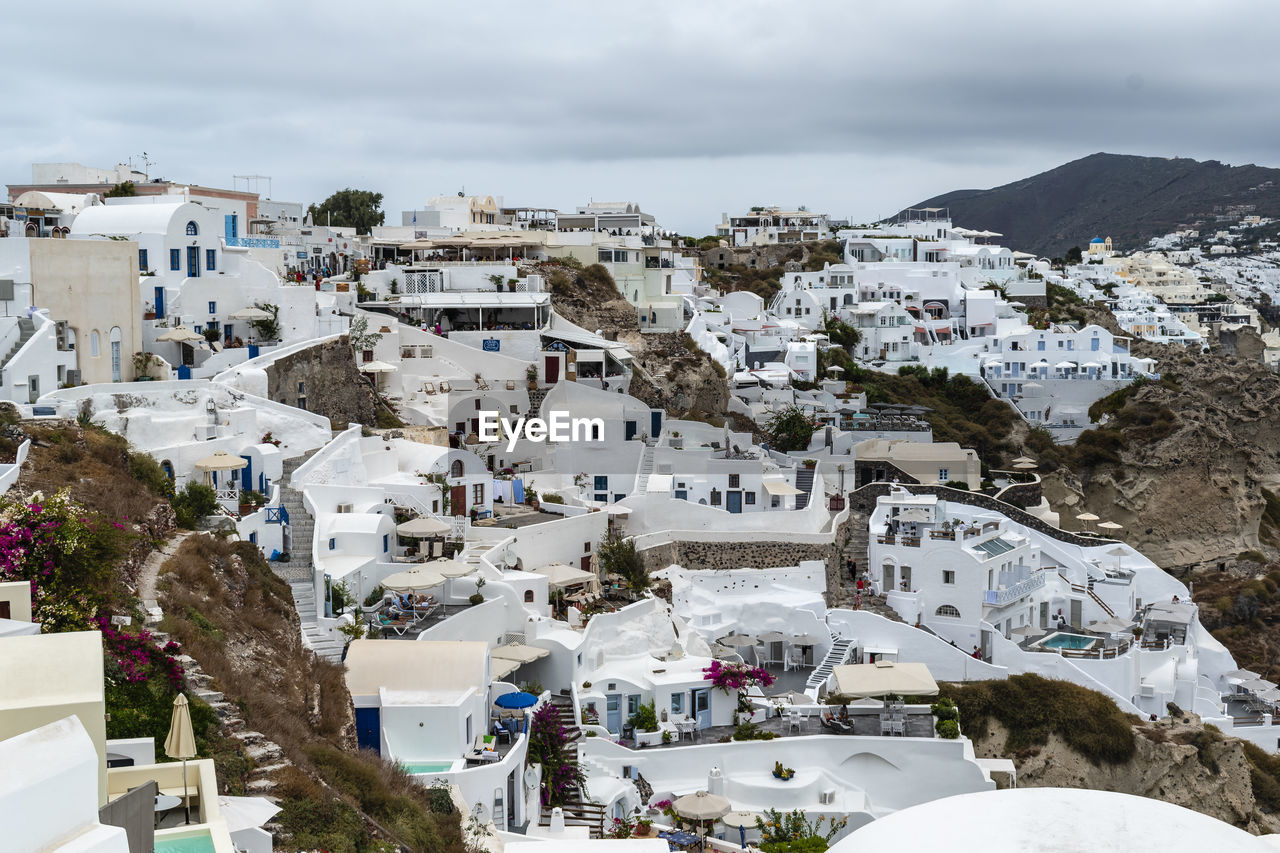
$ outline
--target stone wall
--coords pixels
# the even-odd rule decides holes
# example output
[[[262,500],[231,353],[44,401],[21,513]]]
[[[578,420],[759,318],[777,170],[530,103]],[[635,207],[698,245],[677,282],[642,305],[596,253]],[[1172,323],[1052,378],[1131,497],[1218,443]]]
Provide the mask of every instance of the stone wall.
[[[320,343],[276,360],[266,369],[270,399],[322,415],[330,419],[333,429],[345,429],[349,423],[375,424],[375,401],[372,390],[357,369],[347,336],[343,336],[337,340]]]
[[[831,543],[814,544],[779,541],[701,541],[675,540],[639,552],[647,571],[651,572],[665,568],[673,563],[690,570],[720,570],[750,568],[759,569],[794,566],[804,560],[823,560],[830,571],[840,572],[844,559],[843,550],[851,534],[851,520],[848,518],[835,530]]]

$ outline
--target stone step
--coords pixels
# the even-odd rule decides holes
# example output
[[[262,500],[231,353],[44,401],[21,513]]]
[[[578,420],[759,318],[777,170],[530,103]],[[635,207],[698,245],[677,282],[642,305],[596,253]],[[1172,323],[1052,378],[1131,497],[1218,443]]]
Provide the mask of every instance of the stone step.
[[[203,701],[209,704],[222,701],[225,697],[221,692],[210,690],[203,690],[197,689],[194,694]]]
[[[251,771],[250,775],[259,778],[266,776],[283,769],[292,766],[292,763],[286,759],[269,764],[257,766]]]
[[[281,748],[273,742],[268,741],[260,744],[251,745],[245,748],[245,754],[257,763],[262,763],[281,758],[283,754]]]
[[[250,730],[235,732],[233,736],[241,741],[244,745],[249,745],[261,743],[265,740],[265,735],[259,732]]]
[[[244,787],[249,791],[259,793],[265,793],[277,788],[277,784],[274,780],[264,778],[250,781]]]

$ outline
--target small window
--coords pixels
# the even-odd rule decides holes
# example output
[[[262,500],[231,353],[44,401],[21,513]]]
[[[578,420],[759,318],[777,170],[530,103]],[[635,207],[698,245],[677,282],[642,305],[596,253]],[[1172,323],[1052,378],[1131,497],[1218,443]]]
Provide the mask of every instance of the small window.
[[[943,583],[952,585],[955,584],[955,572],[952,570],[943,570]]]
[[[206,249],[206,269],[213,272],[216,268],[216,251],[213,249]]]
[[[181,254],[179,249],[170,249],[169,256],[170,270],[175,271],[180,271],[181,267]]]
[[[456,478],[464,477],[464,466],[461,459],[456,459],[451,463],[450,472],[450,476]]]
[[[679,714],[683,713],[683,693],[673,693],[671,696],[671,702],[670,706],[672,714]]]
[[[582,550],[584,554],[589,554],[592,550],[590,542],[584,542],[583,545]]]
[[[526,603],[533,603],[534,599],[534,591],[531,589],[526,589],[523,594],[523,601]]]
[[[945,604],[938,607],[935,612],[935,616],[942,616],[946,617],[959,618],[961,614],[956,607],[948,604]]]
[[[144,249],[138,249],[139,261],[139,267],[140,271],[146,271],[149,269],[148,256],[148,250]]]
[[[217,313],[217,306],[215,301],[208,301],[208,314],[213,315]]]
[[[752,491],[745,491],[744,494],[745,505],[751,506],[756,504],[756,492]]]
[[[383,534],[382,549],[385,554],[389,551],[389,534]]]
[[[719,490],[713,489],[711,493],[711,506],[721,506],[721,493]]]
[[[594,478],[594,488],[598,491],[602,491],[608,489],[608,479],[607,475],[596,475]]]
[[[330,538],[328,541],[328,550],[332,551],[336,549],[336,538]]]
[[[949,468],[940,468],[938,472],[938,482],[944,484],[950,480],[949,472]]]
[[[485,501],[485,497],[484,484],[478,483],[473,485],[473,505],[483,505]]]
[[[728,476],[729,484],[729,488],[734,489],[740,488],[740,474],[731,474]]]
[[[186,225],[185,232],[187,236],[198,236],[199,232],[197,224],[193,221],[189,221]]]

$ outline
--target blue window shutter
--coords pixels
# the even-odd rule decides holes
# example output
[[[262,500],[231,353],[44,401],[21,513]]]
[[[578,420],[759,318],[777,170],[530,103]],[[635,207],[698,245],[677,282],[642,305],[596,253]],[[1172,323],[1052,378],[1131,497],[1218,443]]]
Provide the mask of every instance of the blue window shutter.
[[[180,249],[170,249],[170,269],[174,271],[181,271],[181,253]]]
[[[216,251],[213,249],[206,249],[206,269],[213,272],[216,268]]]

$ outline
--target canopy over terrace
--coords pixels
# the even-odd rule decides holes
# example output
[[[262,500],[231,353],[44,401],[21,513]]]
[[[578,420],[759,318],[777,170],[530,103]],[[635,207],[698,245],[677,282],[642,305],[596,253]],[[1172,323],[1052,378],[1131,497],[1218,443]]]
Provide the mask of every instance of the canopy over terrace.
[[[590,572],[560,564],[551,564],[535,569],[536,573],[548,576],[548,585],[551,590],[563,590],[578,586],[585,586],[589,592],[600,593],[599,578]]]
[[[925,663],[879,661],[873,664],[855,664],[834,666],[832,676],[835,686],[835,693],[853,698],[881,698],[893,695],[904,696],[936,696],[939,691],[938,686]]]
[[[397,308],[414,315],[421,323],[432,326],[439,322],[445,330],[476,330],[505,328],[511,330],[541,330],[548,324],[551,314],[550,293],[542,292],[450,291],[426,293],[407,293],[398,297]]]
[[[474,234],[460,234],[433,239],[423,239],[401,244],[397,247],[399,251],[409,251],[416,259],[429,254],[435,258],[457,260],[510,260],[518,256],[528,254],[530,250],[545,246],[546,238],[544,232],[511,232],[486,232]]]

